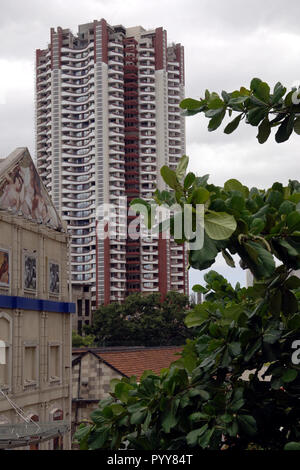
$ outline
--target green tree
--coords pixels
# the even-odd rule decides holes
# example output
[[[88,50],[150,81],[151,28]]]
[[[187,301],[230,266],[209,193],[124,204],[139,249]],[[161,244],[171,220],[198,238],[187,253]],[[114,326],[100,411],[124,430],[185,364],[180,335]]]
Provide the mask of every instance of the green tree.
[[[286,187],[277,181],[269,189],[248,188],[233,178],[220,187],[208,183],[208,176],[199,177],[187,172],[188,158],[183,156],[176,171],[166,167],[161,168],[161,175],[170,189],[166,191],[156,191],[155,200],[157,204],[171,206],[176,202],[182,209],[178,216],[172,215],[170,222],[171,232],[174,236],[174,216],[184,221],[186,204],[190,204],[193,224],[195,228],[198,205],[204,205],[204,246],[189,252],[189,262],[192,267],[202,270],[211,266],[220,252],[229,266],[235,267],[233,254],[239,258],[241,267],[250,270],[254,277],[254,286],[247,288],[233,287],[215,271],[206,276],[206,286],[194,288],[206,294],[205,301],[188,313],[185,323],[194,333],[194,339],[188,339],[180,358],[159,375],[146,371],[138,384],[134,377],[111,382],[111,397],[99,403],[99,408],[91,414],[93,425],[81,427],[76,434],[82,448],[174,450],[187,448],[198,449],[289,449],[299,447],[300,435],[300,367],[294,347],[300,336],[300,279],[292,273],[300,267],[300,183],[292,180]],[[176,243],[193,242],[193,234],[185,235]],[[149,214],[152,209],[149,203],[144,202]],[[220,109],[218,101],[213,109]]]
[[[94,345],[95,337],[92,335],[88,335],[84,336],[84,337],[78,334],[74,331],[72,331],[72,347],[83,347],[92,346]]]
[[[93,325],[84,329],[88,332],[93,335],[98,346],[137,346],[180,345],[184,344],[186,338],[191,337],[191,333],[185,325],[184,321],[189,305],[189,300],[186,295],[175,292],[168,292],[163,302],[161,303],[160,294],[143,295],[139,293],[128,296],[122,304],[114,303],[105,306],[101,305],[94,315]]]

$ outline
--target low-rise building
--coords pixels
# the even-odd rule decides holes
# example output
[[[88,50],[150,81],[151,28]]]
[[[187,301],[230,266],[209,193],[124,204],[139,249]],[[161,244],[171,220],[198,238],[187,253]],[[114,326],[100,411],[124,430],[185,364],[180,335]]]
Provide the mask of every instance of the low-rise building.
[[[174,346],[163,346],[159,347],[133,347],[73,348],[72,358],[72,426],[73,432],[82,421],[89,420],[90,413],[97,408],[98,401],[109,396],[111,379],[135,376],[139,380],[145,370],[151,370],[158,375],[162,369],[169,367],[171,363],[178,359],[177,353],[182,352],[182,347]]]
[[[0,161],[0,340],[3,347],[0,362],[0,448],[18,447],[36,449],[68,449],[71,445],[70,427],[71,421],[71,315],[75,310],[75,306],[71,303],[68,286],[68,237],[66,229],[39,177],[27,148],[16,149],[9,157]]]

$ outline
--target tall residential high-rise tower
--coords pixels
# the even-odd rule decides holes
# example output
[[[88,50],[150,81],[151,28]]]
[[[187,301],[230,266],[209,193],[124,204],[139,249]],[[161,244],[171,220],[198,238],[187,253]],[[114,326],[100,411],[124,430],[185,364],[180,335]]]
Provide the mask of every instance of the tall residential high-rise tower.
[[[128,202],[137,197],[151,200],[157,184],[161,190],[165,187],[160,175],[160,168],[166,164],[176,167],[178,160],[185,152],[185,124],[178,105],[184,96],[184,50],[180,44],[167,45],[167,33],[162,27],[147,31],[142,26],[126,28],[121,25],[111,26],[103,19],[88,24],[80,25],[76,36],[68,29],[51,29],[51,41],[47,49],[36,51],[36,156],[38,170],[51,196],[56,207],[67,222],[71,233],[72,285],[92,293],[92,308],[98,304],[121,300],[128,294],[139,291],[147,293],[158,292],[165,294],[169,289],[188,293],[188,280],[185,248],[169,240],[117,239],[99,239],[96,229],[96,209],[104,203],[117,203],[119,198],[126,197]],[[118,214],[117,224],[121,230],[124,223],[133,221],[131,216]]]

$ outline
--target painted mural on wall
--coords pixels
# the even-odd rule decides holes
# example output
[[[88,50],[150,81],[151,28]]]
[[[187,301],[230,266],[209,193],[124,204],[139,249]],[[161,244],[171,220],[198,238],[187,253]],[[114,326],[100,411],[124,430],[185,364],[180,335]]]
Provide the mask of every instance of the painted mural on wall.
[[[59,265],[55,263],[51,262],[49,264],[49,289],[50,293],[57,294],[59,294],[60,287],[59,270]]]
[[[32,290],[35,291],[37,286],[37,261],[36,256],[32,255],[25,254],[24,257],[24,289]]]
[[[42,184],[36,169],[28,153],[24,153],[23,157],[16,162],[9,170],[6,174],[0,176],[0,209],[5,209],[15,214],[21,215],[36,222],[49,225],[55,229],[61,229],[61,223],[54,207],[47,193]]]
[[[9,252],[6,250],[0,248],[0,286],[9,287],[10,283],[10,276],[9,267],[10,269],[9,263],[10,261],[9,256]]]

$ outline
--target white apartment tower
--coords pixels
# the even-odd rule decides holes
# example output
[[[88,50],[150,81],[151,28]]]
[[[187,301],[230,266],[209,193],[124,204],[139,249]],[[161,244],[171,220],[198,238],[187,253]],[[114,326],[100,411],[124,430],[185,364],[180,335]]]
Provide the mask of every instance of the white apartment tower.
[[[157,186],[163,188],[159,169],[165,164],[176,166],[179,159],[185,152],[185,124],[178,105],[184,96],[184,50],[180,44],[167,45],[167,32],[161,28],[146,30],[141,27],[126,28],[121,25],[111,26],[103,19],[88,24],[80,25],[76,36],[68,29],[51,29],[51,41],[47,49],[36,51],[36,153],[38,170],[62,218],[67,221],[71,235],[72,284],[83,290],[90,290],[92,297],[92,308],[101,303],[120,301],[129,294],[135,292],[159,292],[163,295],[172,290],[188,293],[188,277],[186,269],[186,255],[184,247],[162,239],[150,242],[142,239],[98,239],[96,228],[96,208],[103,203],[116,203],[120,197],[126,197],[128,202],[137,197],[150,200]],[[126,221],[120,213],[117,223],[120,231]],[[128,223],[133,219],[128,215]]]

